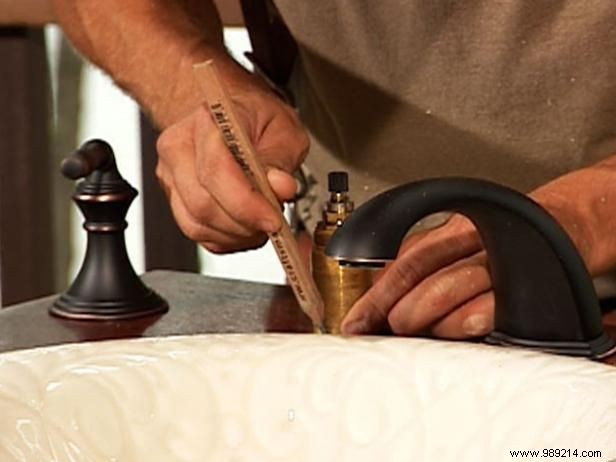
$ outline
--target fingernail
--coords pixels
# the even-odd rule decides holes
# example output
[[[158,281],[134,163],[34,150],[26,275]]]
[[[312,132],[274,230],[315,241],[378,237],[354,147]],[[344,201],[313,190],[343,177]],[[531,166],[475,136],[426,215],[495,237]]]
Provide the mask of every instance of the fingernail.
[[[487,316],[483,314],[475,314],[470,316],[463,322],[462,327],[463,332],[467,335],[471,336],[475,336],[484,335],[488,333],[490,326],[490,324]]]
[[[296,186],[295,192],[295,196],[299,196],[303,189],[303,187],[302,183],[299,179],[295,178],[294,178]]]
[[[359,318],[352,321],[344,323],[341,327],[341,330],[344,335],[356,335],[368,332],[368,324],[366,318]]]

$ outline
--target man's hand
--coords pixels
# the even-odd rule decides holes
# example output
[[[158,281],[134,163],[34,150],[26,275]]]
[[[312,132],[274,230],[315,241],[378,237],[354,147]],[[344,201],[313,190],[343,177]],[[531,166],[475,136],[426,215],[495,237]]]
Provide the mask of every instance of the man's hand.
[[[462,338],[485,334],[491,330],[493,315],[493,297],[486,256],[483,250],[479,236],[471,222],[462,216],[454,215],[447,223],[433,230],[423,232],[412,236],[403,243],[396,260],[386,267],[377,277],[373,286],[354,306],[345,319],[342,328],[343,334],[353,334],[390,331],[396,334],[405,335],[428,333],[441,337]]]
[[[264,197],[253,189],[248,179],[226,147],[218,129],[205,107],[201,106],[186,117],[164,130],[158,141],[159,160],[157,170],[157,176],[169,199],[175,219],[186,236],[198,242],[211,252],[221,253],[259,247],[267,241],[266,232],[276,232],[281,225],[278,215]],[[266,89],[257,84],[249,85],[244,84],[244,88],[232,90],[231,96],[244,129],[251,140],[267,172],[270,183],[280,202],[292,199],[296,192],[296,183],[291,174],[299,167],[307,152],[309,143],[307,135],[294,111]]]
[[[259,80],[247,72],[231,59],[224,47],[222,25],[213,0],[104,0],[51,0],[59,22],[78,49],[91,60],[111,75],[116,83],[130,93],[163,131],[158,143],[159,159],[157,174],[170,202],[177,222],[185,234],[214,252],[227,252],[256,247],[264,243],[266,239],[264,232],[277,230],[281,223],[268,202],[255,192],[225,146],[207,111],[200,104],[202,93],[194,78],[193,64],[213,59],[247,131],[268,174],[273,189],[281,201],[293,198],[297,186],[290,174],[300,165],[308,149],[308,138],[294,111],[280,100]]]
[[[400,335],[431,334],[438,337],[460,339],[485,335],[493,329],[494,299],[486,254],[482,247],[479,235],[470,221],[459,215],[454,215],[447,223],[438,228],[413,235],[404,242],[396,259],[378,275],[372,288],[358,300],[343,322],[342,329],[343,334],[365,334],[391,331]],[[533,192],[530,196],[541,204],[567,231],[593,276],[605,271],[612,265],[607,257],[614,240],[613,233],[609,233],[602,239],[596,235],[599,230],[597,214],[607,203],[615,200],[614,194],[597,195],[597,184],[601,176],[615,175],[599,163],[597,167],[578,171],[558,179]]]

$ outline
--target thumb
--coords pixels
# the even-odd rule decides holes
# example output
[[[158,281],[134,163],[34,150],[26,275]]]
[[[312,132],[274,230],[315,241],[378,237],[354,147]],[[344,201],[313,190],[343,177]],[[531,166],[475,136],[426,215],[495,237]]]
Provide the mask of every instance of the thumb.
[[[293,199],[297,193],[298,188],[298,184],[295,178],[289,173],[277,168],[270,168],[267,173],[268,180],[274,192],[280,201],[289,201]]]

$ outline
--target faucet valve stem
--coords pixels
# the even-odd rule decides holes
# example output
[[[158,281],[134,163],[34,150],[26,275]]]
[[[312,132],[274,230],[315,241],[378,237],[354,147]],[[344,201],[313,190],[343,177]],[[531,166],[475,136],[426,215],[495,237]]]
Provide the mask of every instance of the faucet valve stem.
[[[324,204],[322,219],[315,228],[312,256],[312,270],[314,279],[318,289],[324,301],[324,324],[328,333],[339,334],[341,322],[356,300],[370,287],[372,279],[370,269],[341,266],[336,260],[325,255],[325,248],[334,232],[341,226],[354,209],[353,201],[349,197],[348,176],[346,172],[337,171],[328,173],[328,188],[330,195],[329,200]]]

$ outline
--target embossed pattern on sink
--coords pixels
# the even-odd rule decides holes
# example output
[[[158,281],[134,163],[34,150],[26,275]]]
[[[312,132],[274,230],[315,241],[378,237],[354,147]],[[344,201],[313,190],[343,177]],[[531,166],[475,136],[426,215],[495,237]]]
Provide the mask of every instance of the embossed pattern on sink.
[[[418,339],[365,337],[348,339],[310,335],[232,335],[226,334],[85,343],[0,354],[0,461],[116,462],[237,461],[487,461],[510,460],[509,451],[551,448],[601,450],[603,460],[616,459],[616,369],[589,361],[488,346]]]

